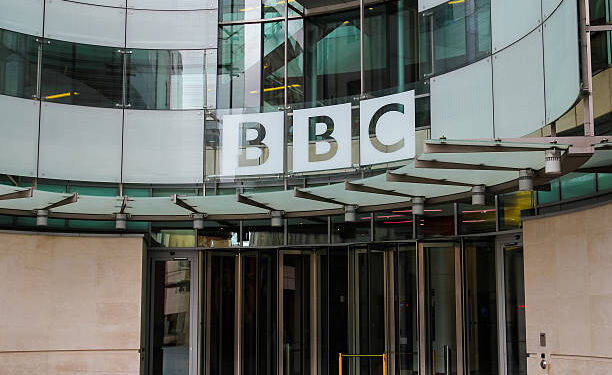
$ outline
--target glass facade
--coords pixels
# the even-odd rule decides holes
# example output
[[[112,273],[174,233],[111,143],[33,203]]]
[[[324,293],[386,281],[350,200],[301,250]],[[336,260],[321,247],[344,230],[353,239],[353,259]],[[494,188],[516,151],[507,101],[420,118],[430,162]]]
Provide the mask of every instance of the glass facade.
[[[0,94],[24,98],[35,98],[37,94],[38,40],[31,36],[0,29]]]

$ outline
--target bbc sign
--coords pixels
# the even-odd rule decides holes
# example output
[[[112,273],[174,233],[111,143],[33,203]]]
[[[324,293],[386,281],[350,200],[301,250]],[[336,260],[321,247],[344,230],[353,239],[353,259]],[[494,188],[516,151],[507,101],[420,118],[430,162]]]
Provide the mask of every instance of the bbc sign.
[[[225,176],[276,174],[283,173],[286,142],[284,136],[284,112],[279,112],[249,114],[225,115],[222,120],[221,174]],[[293,111],[293,172],[307,172],[351,167],[351,103],[298,110]],[[415,103],[414,90],[402,93],[360,101],[360,134],[359,138],[360,164],[365,165],[390,162],[414,158],[415,154]]]

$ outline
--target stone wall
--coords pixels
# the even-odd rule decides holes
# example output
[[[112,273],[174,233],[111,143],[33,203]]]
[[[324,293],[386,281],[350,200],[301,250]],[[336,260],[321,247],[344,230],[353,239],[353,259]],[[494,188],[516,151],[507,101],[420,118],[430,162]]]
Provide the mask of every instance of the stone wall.
[[[85,237],[33,234],[0,233],[0,375],[39,374],[51,375],[80,374],[139,374],[141,344],[143,239],[133,237]]]
[[[528,359],[528,375],[553,374],[584,374],[595,375],[612,374],[612,203],[594,208],[528,220],[524,224],[525,285],[526,299],[527,350],[530,355]],[[545,353],[551,365],[545,371],[539,366],[541,353]],[[546,347],[540,347],[540,333],[546,333]]]

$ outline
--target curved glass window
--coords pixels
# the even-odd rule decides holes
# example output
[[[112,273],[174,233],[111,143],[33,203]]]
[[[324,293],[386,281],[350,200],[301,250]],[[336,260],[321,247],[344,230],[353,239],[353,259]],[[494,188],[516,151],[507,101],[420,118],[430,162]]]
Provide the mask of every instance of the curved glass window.
[[[491,54],[491,31],[490,0],[467,0],[463,1],[450,1],[420,14],[420,50],[421,72],[425,77],[444,73],[468,64]]]
[[[200,109],[205,107],[205,72],[206,56],[204,50],[134,50],[126,56],[126,65],[127,71],[126,78],[127,104],[133,109],[156,109],[160,110],[179,109]]]
[[[368,6],[364,9],[364,83],[366,93],[384,90],[395,92],[408,90],[407,85],[418,80],[418,27],[417,6],[416,2],[401,1],[390,2]]]
[[[37,78],[38,44],[36,38],[28,35],[13,32],[5,30],[0,30],[0,94],[26,98],[32,98],[36,96]]]
[[[41,88],[41,99],[46,101],[69,104],[102,107],[115,107],[122,104],[123,58],[122,53],[115,48],[80,44],[55,40],[51,40],[43,45]]]

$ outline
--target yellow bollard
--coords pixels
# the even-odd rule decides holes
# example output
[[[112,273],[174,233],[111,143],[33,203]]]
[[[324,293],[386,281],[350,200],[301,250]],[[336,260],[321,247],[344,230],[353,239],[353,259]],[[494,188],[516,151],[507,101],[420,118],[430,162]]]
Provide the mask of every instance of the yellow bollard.
[[[386,353],[384,353],[382,354],[383,368],[383,375],[386,375],[387,371],[386,364]]]
[[[342,375],[342,353],[339,353],[339,375]]]

